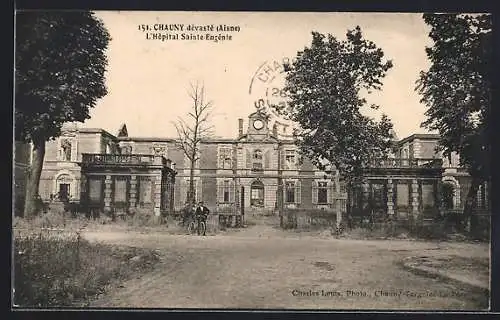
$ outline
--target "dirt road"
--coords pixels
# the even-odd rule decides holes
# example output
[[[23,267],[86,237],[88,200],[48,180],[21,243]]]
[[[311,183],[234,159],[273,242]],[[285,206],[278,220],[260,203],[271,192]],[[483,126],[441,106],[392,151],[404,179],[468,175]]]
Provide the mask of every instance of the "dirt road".
[[[403,258],[413,255],[463,255],[471,257],[488,257],[488,247],[484,245],[457,243],[433,243],[409,241],[367,241],[324,239],[308,236],[292,235],[265,225],[257,225],[232,234],[202,237],[171,235],[157,233],[87,232],[84,236],[90,240],[158,249],[162,256],[160,265],[152,272],[128,281],[94,303],[91,307],[182,308],[337,309],[432,309],[475,310],[488,308],[487,297],[478,293],[471,293],[455,285],[416,275],[402,269],[398,264]]]

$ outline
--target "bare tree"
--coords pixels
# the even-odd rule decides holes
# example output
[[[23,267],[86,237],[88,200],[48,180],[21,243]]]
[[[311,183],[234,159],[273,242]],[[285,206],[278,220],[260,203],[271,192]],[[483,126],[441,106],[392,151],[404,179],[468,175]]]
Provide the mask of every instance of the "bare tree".
[[[190,89],[188,94],[192,101],[191,111],[187,113],[186,119],[180,118],[174,124],[178,135],[177,146],[181,149],[188,160],[190,165],[189,187],[188,191],[187,200],[191,204],[195,201],[194,174],[196,162],[200,159],[199,149],[201,141],[209,137],[212,134],[214,126],[210,124],[210,118],[212,114],[212,101],[206,99],[205,92],[205,87],[197,82],[196,84],[190,84]]]

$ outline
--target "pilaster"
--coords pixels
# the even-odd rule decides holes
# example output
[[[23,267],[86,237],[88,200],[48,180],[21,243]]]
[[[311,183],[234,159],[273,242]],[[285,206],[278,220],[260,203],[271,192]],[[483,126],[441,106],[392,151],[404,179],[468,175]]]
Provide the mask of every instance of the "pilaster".
[[[159,215],[160,217],[161,212],[160,207],[161,209],[161,172],[159,172],[153,177],[154,181],[154,187],[155,185],[154,192],[154,215],[158,217]]]
[[[419,205],[418,196],[419,196],[418,191],[418,180],[416,179],[412,179],[412,212],[414,216],[418,216],[419,212],[418,210]]]
[[[106,211],[110,211],[111,209],[111,196],[112,188],[111,190],[112,179],[111,175],[106,175],[105,181],[104,198],[104,210]]]
[[[134,208],[136,207],[137,191],[137,176],[135,175],[131,175],[130,178],[130,194],[129,206],[130,208]]]
[[[394,206],[393,187],[393,182],[392,178],[389,178],[387,181],[387,212],[390,218],[392,219],[394,215]]]

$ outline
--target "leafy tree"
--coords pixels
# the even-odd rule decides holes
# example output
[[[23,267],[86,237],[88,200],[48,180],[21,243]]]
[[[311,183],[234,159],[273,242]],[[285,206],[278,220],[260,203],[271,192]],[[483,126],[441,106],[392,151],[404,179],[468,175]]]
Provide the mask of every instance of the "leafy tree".
[[[105,53],[110,37],[102,22],[89,12],[49,12],[28,11],[16,13],[15,100],[15,140],[32,143],[33,160],[28,174],[25,199],[24,216],[29,217],[36,213],[35,200],[38,196],[38,189],[45,151],[45,142],[60,136],[63,123],[75,121],[82,122],[89,118],[89,109],[95,106],[97,100],[107,94],[104,77],[107,60]]]
[[[493,59],[492,48],[492,17],[488,14],[474,15],[452,14],[424,14],[423,19],[431,28],[429,35],[433,42],[432,46],[425,49],[431,65],[428,71],[422,71],[418,80],[416,89],[422,96],[421,101],[427,105],[426,120],[421,126],[440,132],[439,147],[445,156],[449,156],[454,152],[460,156],[460,164],[467,168],[472,178],[471,186],[467,195],[464,208],[464,217],[471,217],[471,232],[476,228],[476,220],[472,213],[477,201],[476,195],[480,185],[490,177],[490,151],[488,135],[491,101],[491,76]]]
[[[387,156],[393,136],[392,131],[392,124],[385,114],[379,122],[361,113],[361,108],[368,105],[364,96],[374,90],[380,90],[382,86],[381,80],[392,66],[392,61],[383,61],[384,52],[371,41],[364,39],[360,27],[347,31],[347,40],[339,40],[331,35],[326,36],[312,31],[312,45],[299,52],[296,60],[291,66],[287,66],[287,71],[285,91],[289,97],[289,103],[285,106],[272,106],[280,113],[299,125],[294,134],[302,153],[309,158],[321,169],[325,169],[325,164],[334,165],[350,185],[362,177],[363,168]],[[378,109],[377,105],[371,104],[369,108]]]
[[[193,203],[195,200],[194,173],[195,167],[200,155],[200,144],[202,140],[210,136],[212,132],[213,126],[209,124],[213,106],[212,101],[207,101],[205,95],[205,87],[199,83],[193,84],[191,82],[188,94],[192,101],[191,111],[187,115],[187,120],[180,118],[174,124],[178,135],[177,144],[178,148],[182,151],[189,162],[190,169],[189,184],[187,199],[187,203]]]

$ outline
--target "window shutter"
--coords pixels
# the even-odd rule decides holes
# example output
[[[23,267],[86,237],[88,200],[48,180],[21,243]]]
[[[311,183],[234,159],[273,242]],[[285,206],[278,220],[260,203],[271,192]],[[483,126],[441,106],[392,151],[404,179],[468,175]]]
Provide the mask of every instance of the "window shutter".
[[[217,150],[217,168],[222,168],[223,162],[222,156],[223,158],[223,156],[221,152],[221,148],[219,147]]]
[[[296,199],[296,203],[299,204],[301,203],[301,182],[302,181],[298,180],[296,182],[296,191],[295,189],[296,193],[295,195]]]
[[[312,184],[312,202],[313,204],[317,204],[318,202],[318,186],[316,181],[313,181]]]
[[[229,184],[229,202],[235,202],[235,198],[234,196],[235,192],[235,188],[234,181],[230,181]]]
[[[250,149],[247,149],[246,152],[246,167],[247,169],[251,169],[252,166],[251,162],[252,164],[252,153]]]
[[[286,164],[286,160],[285,151],[283,148],[281,151],[281,168],[279,169],[285,169],[287,168]]]
[[[241,157],[241,153],[237,150],[239,149],[233,149],[232,152],[232,167],[233,169],[237,169],[239,166],[238,158]]]
[[[328,193],[328,203],[330,204],[334,204],[335,200],[335,184],[331,182],[330,184],[329,182]]]
[[[268,149],[264,154],[263,156],[264,158],[264,169],[269,169],[269,165],[270,161],[269,162],[270,158],[269,160],[270,156],[270,153]]]
[[[217,202],[221,203],[222,201],[223,203],[223,182],[222,180],[218,180],[217,183]]]
[[[286,181],[284,181],[283,184],[282,193],[283,199],[283,203],[287,203],[287,196],[286,198],[287,186]]]

